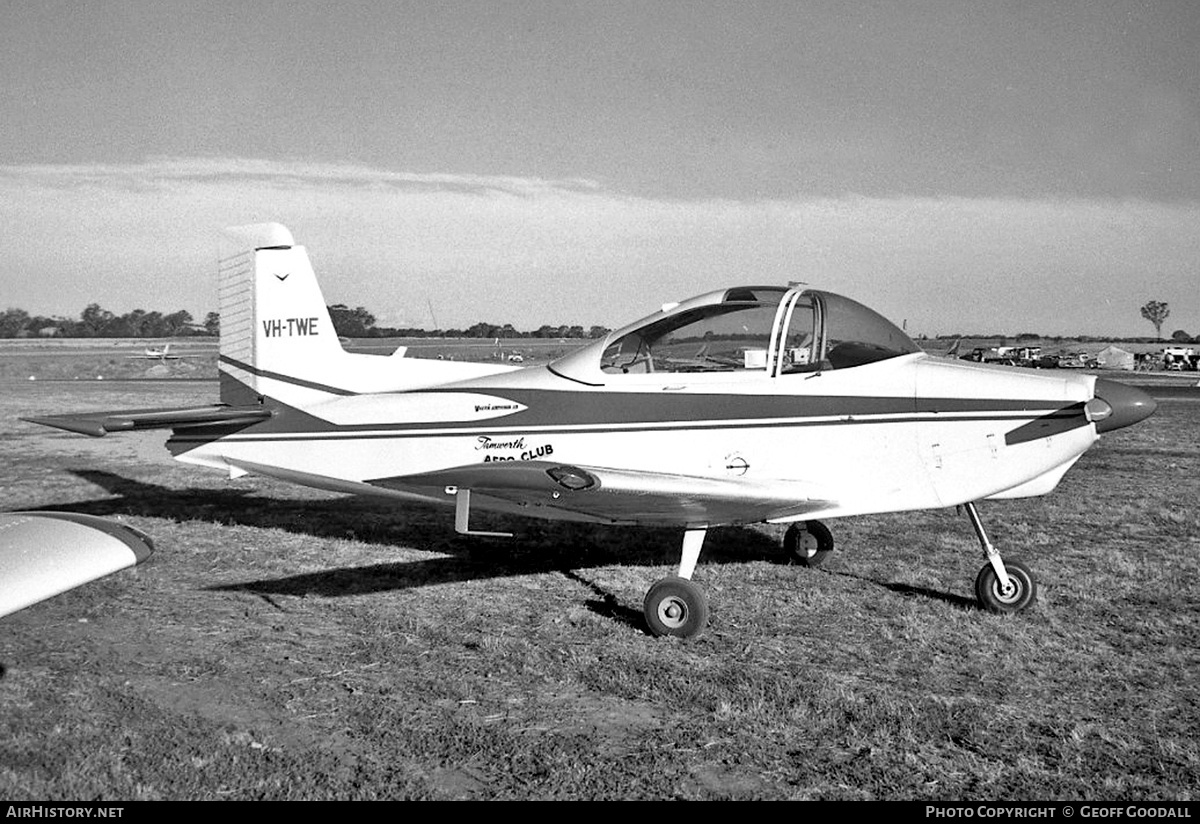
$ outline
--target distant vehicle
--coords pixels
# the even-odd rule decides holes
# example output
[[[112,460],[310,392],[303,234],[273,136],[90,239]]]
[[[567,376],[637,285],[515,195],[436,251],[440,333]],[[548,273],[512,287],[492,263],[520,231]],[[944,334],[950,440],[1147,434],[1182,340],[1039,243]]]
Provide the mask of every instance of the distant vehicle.
[[[1161,355],[1164,368],[1169,371],[1190,371],[1196,369],[1196,354],[1194,348],[1188,347],[1166,347]]]
[[[222,329],[219,360],[221,405],[55,414],[27,420],[91,436],[151,428],[173,429],[168,445],[176,459],[240,476],[250,473],[325,490],[448,505],[460,535],[507,535],[471,528],[473,510],[575,522],[677,528],[683,533],[677,573],[650,586],[642,607],[651,634],[694,637],[708,621],[707,596],[691,579],[710,528],[767,522],[786,526],[781,555],[807,567],[821,564],[834,549],[833,533],[818,518],[962,506],[986,560],[975,579],[974,592],[983,609],[1014,614],[1035,603],[1036,581],[1024,563],[1003,559],[984,531],[975,502],[1045,495],[1104,432],[1135,424],[1154,412],[1155,401],[1135,387],[1086,375],[1052,376],[953,361],[924,353],[899,327],[855,300],[800,285],[734,286],[673,303],[543,366],[461,363],[346,353],[338,343],[306,251],[282,225],[268,224],[236,229],[246,246],[245,265],[221,269]]]
[[[1058,365],[1059,368],[1075,369],[1094,368],[1096,364],[1095,360],[1090,358],[1086,353],[1072,353],[1059,356]]]
[[[959,359],[996,365],[1029,367],[1036,368],[1041,355],[1041,348],[1029,346],[998,346],[989,348],[981,347],[976,347],[969,353],[961,356]]]

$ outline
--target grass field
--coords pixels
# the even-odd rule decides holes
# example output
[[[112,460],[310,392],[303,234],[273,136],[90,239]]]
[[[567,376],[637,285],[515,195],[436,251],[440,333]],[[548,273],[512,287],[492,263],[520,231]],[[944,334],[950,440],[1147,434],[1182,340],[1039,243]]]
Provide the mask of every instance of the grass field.
[[[0,620],[0,797],[7,799],[260,799],[264,798],[1190,800],[1198,793],[1200,714],[1200,394],[1188,384],[1161,383],[1159,412],[1144,424],[1105,436],[1047,498],[981,505],[981,514],[1006,557],[1026,559],[1042,582],[1038,608],[1014,619],[985,614],[972,605],[972,581],[983,560],[965,516],[947,510],[831,521],[839,548],[820,571],[781,564],[775,527],[724,529],[711,536],[696,576],[709,595],[714,615],[706,635],[688,642],[648,637],[640,613],[645,588],[677,564],[678,535],[669,531],[580,527],[513,521],[514,540],[466,542],[453,535],[451,510],[391,507],[246,477],[235,481],[169,461],[160,432],[92,440],[22,423],[16,416],[73,409],[139,407],[209,402],[215,382],[9,382],[0,391],[3,508],[63,509],[125,520],[155,537],[158,551],[149,562]]]

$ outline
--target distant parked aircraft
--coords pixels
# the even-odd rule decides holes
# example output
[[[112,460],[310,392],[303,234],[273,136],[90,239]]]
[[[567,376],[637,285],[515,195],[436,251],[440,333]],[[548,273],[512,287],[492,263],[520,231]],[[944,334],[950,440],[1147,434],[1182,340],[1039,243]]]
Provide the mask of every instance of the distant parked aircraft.
[[[161,349],[153,347],[147,347],[143,354],[126,356],[130,359],[159,360],[159,361],[178,360],[182,358],[182,356],[170,353],[171,344],[169,343]]]

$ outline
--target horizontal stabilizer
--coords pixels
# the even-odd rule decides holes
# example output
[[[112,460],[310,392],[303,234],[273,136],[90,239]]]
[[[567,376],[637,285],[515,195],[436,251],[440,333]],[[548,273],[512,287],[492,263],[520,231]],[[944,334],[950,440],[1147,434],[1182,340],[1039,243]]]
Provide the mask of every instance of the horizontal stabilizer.
[[[91,412],[21,418],[25,421],[94,437],[101,437],[112,432],[157,428],[181,429],[194,426],[226,425],[231,426],[248,425],[271,417],[273,412],[261,406],[234,407],[219,405],[196,407]]]
[[[0,616],[9,614],[104,576],[145,561],[153,551],[153,544],[148,536],[126,525],[94,516],[62,512],[0,512]]]

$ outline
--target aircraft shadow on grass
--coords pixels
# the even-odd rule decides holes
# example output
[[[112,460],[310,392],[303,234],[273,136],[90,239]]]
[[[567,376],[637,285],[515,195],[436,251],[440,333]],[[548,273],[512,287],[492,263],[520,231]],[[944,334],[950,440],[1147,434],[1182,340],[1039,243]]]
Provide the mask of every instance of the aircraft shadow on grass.
[[[332,568],[318,572],[209,587],[211,591],[245,591],[263,596],[284,595],[335,597],[393,591],[454,582],[508,577],[556,571],[593,590],[598,600],[588,604],[595,612],[640,627],[642,613],[619,606],[614,596],[578,574],[577,570],[610,565],[658,566],[672,556],[679,530],[667,528],[633,528],[493,516],[489,527],[517,532],[515,539],[466,538],[452,532],[452,509],[411,502],[399,508],[356,497],[318,500],[268,498],[248,489],[175,489],[103,471],[76,468],[72,475],[101,487],[116,497],[39,508],[102,516],[134,516],[206,521],[218,525],[277,529],[321,539],[354,540],[376,545],[409,547],[447,556],[423,560]],[[705,563],[788,562],[776,539],[744,526],[712,530],[705,551]],[[847,572],[805,570],[846,576],[905,595],[925,597],[968,609],[976,607],[974,600],[921,587],[874,579]]]
[[[940,601],[961,609],[972,611],[980,609],[980,605],[976,599],[944,592],[920,586],[895,582],[886,582],[849,572],[828,570],[829,574],[852,578],[857,580],[876,585],[895,593],[908,597],[917,597]]]

